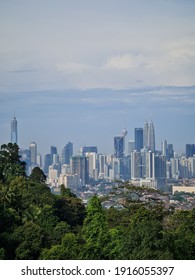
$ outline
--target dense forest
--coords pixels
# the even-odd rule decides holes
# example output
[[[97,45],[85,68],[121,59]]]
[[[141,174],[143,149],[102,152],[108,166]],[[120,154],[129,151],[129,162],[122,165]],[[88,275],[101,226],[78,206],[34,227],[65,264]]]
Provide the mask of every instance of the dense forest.
[[[61,195],[53,195],[45,183],[46,178],[41,168],[35,167],[28,178],[25,172],[25,163],[20,161],[19,148],[16,144],[9,143],[1,146],[0,153],[0,259],[15,260],[58,260],[62,259],[101,260],[120,260],[134,259],[138,260],[185,259],[195,259],[195,209],[188,211],[176,211],[172,208],[166,209],[160,201],[152,201],[144,202],[140,198],[143,193],[152,191],[144,188],[134,188],[127,183],[120,183],[108,197],[100,198],[93,196],[89,201],[87,207],[68,189],[61,187]],[[108,209],[102,206],[106,200],[113,201],[113,206]]]

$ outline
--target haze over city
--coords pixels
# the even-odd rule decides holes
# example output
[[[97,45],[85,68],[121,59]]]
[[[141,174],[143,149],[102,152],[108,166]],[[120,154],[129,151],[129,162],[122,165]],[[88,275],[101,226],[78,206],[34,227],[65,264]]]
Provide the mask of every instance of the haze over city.
[[[60,151],[69,140],[74,143],[75,154],[81,146],[88,145],[97,146],[100,153],[113,153],[113,136],[121,134],[122,129],[126,128],[128,132],[127,140],[134,138],[134,127],[143,127],[146,120],[152,119],[155,127],[156,142],[157,150],[163,139],[173,144],[175,152],[181,152],[185,150],[185,144],[194,143],[195,135],[194,125],[195,121],[195,82],[194,78],[195,68],[195,1],[162,0],[156,1],[98,0],[48,1],[0,0],[0,32],[1,36],[0,53],[0,144],[8,143],[10,139],[10,122],[14,113],[18,121],[18,144],[23,148],[28,148],[30,142],[35,141],[41,154],[47,154],[51,145],[56,145]]]

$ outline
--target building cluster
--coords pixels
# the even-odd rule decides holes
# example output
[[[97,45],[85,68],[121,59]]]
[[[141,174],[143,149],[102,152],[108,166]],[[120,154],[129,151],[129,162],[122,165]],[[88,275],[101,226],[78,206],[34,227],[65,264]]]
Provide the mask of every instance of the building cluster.
[[[167,183],[174,180],[195,178],[195,144],[186,144],[186,148],[185,155],[179,156],[174,151],[173,144],[168,144],[166,139],[162,141],[160,150],[156,150],[155,139],[155,131],[153,121],[144,123],[144,127],[134,128],[134,139],[129,141],[125,150],[127,130],[125,128],[121,134],[114,137],[113,146],[113,155],[99,154],[97,146],[87,146],[80,148],[79,153],[75,155],[73,151],[73,143],[69,142],[63,147],[60,154],[55,146],[50,146],[50,152],[46,154],[43,161],[41,155],[37,153],[37,144],[34,142],[30,143],[29,149],[20,149],[21,159],[26,162],[27,173],[30,174],[32,170],[36,165],[42,168],[47,176],[47,183],[52,187],[58,187],[62,185],[76,191],[87,185],[98,183],[100,181],[105,181],[110,182],[116,180],[130,181],[134,186],[147,186],[155,189],[166,190]],[[11,123],[11,139],[12,143],[17,143],[17,119],[14,117]]]

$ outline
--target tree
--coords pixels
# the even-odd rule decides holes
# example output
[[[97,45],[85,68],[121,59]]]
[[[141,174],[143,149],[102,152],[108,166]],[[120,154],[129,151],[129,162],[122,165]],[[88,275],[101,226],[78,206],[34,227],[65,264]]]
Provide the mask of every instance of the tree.
[[[121,250],[121,258],[124,259],[170,259],[171,255],[168,249],[165,245],[164,239],[163,232],[162,220],[159,220],[159,214],[155,215],[154,211],[144,208],[146,207],[141,207],[137,212],[132,218],[130,223],[128,227],[124,232],[122,245]]]
[[[20,176],[26,176],[25,171],[25,162],[21,162],[20,159],[19,152],[19,148],[17,144],[8,143],[7,145],[5,144],[1,145],[0,156],[0,180],[3,182],[11,182],[13,178]]]
[[[169,239],[169,241],[168,245],[173,254],[173,259],[179,260],[186,259],[195,259],[195,209],[194,209],[190,211],[177,211],[167,219],[166,224],[166,231],[165,231],[167,239]]]
[[[50,248],[52,249],[44,249],[42,253],[40,259],[51,260],[74,260],[78,259],[79,251],[79,245],[76,238],[75,234],[71,233],[66,233],[62,239],[62,241],[60,245],[55,245]]]
[[[45,238],[43,229],[38,225],[34,223],[30,222],[28,222],[23,225],[16,228],[13,234],[13,237],[17,245],[15,253],[15,259],[22,260],[34,260],[38,259],[39,256],[41,251],[44,246],[44,240]]]
[[[64,221],[66,222],[73,227],[76,226],[81,226],[85,217],[85,207],[81,200],[82,199],[77,198],[76,195],[72,194],[71,192],[67,191],[67,192],[63,194],[60,196],[56,196],[54,207],[56,216],[58,217],[60,221]]]
[[[82,232],[82,235],[85,243],[82,249],[81,256],[81,258],[86,259],[92,259],[96,260],[109,259],[109,240],[110,240],[107,222],[106,219],[105,213],[102,207],[100,200],[97,196],[93,196],[90,200],[88,205],[87,208],[87,215],[84,221]]]
[[[45,183],[46,179],[46,175],[44,173],[39,167],[35,167],[32,171],[31,176],[30,174],[29,179],[35,182],[40,183]]]

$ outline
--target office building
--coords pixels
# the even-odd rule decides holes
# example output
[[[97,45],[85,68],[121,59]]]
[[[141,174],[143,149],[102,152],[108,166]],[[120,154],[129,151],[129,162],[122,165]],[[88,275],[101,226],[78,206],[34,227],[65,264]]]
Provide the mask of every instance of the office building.
[[[73,143],[69,142],[64,146],[64,147],[62,151],[62,163],[65,164],[70,164],[71,157],[73,156]]]
[[[97,180],[98,178],[98,166],[97,153],[89,152],[91,153],[86,153],[87,165],[87,171],[89,175],[90,178],[94,180]]]
[[[143,147],[148,147],[148,132],[149,128],[147,120],[145,124],[144,123],[143,136]]]
[[[122,132],[122,135],[118,136],[115,136],[114,139],[114,157],[119,158],[117,159],[122,159],[124,158],[125,144],[125,138],[127,134],[127,130],[125,128]]]
[[[132,155],[131,154],[135,149],[135,144],[134,140],[129,140],[128,145],[128,155]]]
[[[138,151],[133,151],[135,152],[131,153],[131,178],[134,179],[141,178],[142,174],[141,173],[141,163],[142,165],[141,157],[141,153]]]
[[[82,186],[88,183],[89,176],[87,170],[87,161],[86,157],[82,157],[79,155],[77,156],[73,156],[71,159],[71,163],[70,161],[71,167],[71,173],[74,175],[78,175],[79,183],[80,186]]]
[[[31,167],[33,164],[33,166],[37,164],[37,144],[35,142],[31,142],[29,147],[30,153],[30,159]]]
[[[153,122],[151,120],[148,124],[147,120],[145,124],[144,123],[143,136],[143,146],[148,148],[150,151],[155,152],[155,135]]]
[[[85,147],[81,147],[79,152],[80,154],[80,156],[85,156],[86,153],[96,153],[97,155],[98,151],[97,146],[83,146]]]
[[[148,125],[148,148],[150,151],[155,152],[155,137],[154,126],[152,121],[150,121]]]
[[[192,157],[193,157],[194,154],[195,156],[195,144],[186,144],[186,156],[187,158]]]
[[[155,177],[157,181],[158,189],[165,191],[165,187],[167,183],[167,163],[166,156],[162,155],[155,155]]]
[[[49,167],[52,163],[51,158],[51,154],[46,154],[44,158],[44,172],[47,176],[48,175],[49,169]]]
[[[167,157],[167,140],[163,140],[161,143],[161,151],[163,156]]]
[[[153,152],[152,151],[148,151],[147,153],[146,151],[146,178],[150,178],[155,179],[155,156]]]
[[[17,121],[15,116],[14,116],[11,122],[11,143],[15,144],[14,143],[18,144],[17,143],[18,139],[17,128]]]
[[[134,132],[135,144],[135,149],[136,151],[140,151],[143,147],[143,128],[135,128]]]
[[[167,144],[167,160],[170,161],[170,159],[174,157],[174,153],[173,144]]]
[[[114,139],[114,157],[119,158],[123,158],[124,156],[124,140],[123,136],[115,136]]]
[[[50,149],[51,160],[51,164],[52,164],[54,163],[53,159],[54,161],[54,155],[57,155],[57,147],[53,146],[51,146]]]

